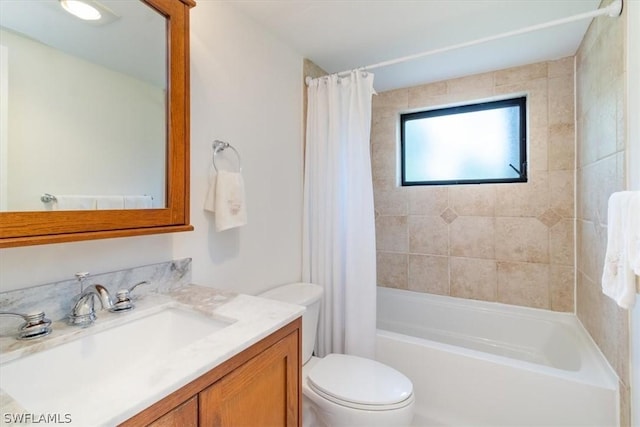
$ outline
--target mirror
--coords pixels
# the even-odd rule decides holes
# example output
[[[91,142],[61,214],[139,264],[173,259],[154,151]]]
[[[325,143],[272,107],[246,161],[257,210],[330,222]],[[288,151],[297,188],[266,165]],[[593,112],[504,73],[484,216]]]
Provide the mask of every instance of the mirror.
[[[189,121],[188,108],[188,14],[193,0],[87,0],[107,18],[105,23],[82,21],[66,12],[58,0],[1,0],[0,5],[0,85],[0,111],[0,247],[190,230],[188,222]]]
[[[7,153],[2,159],[0,179],[0,211],[27,211],[126,208],[136,202],[143,207],[164,207],[166,124],[166,18],[141,1],[100,0],[100,20],[82,20],[70,14],[59,0],[18,1],[4,0],[0,4],[0,45],[5,59],[0,66],[0,80],[7,89],[0,92],[3,111],[0,127],[7,130],[0,138],[0,152]]]

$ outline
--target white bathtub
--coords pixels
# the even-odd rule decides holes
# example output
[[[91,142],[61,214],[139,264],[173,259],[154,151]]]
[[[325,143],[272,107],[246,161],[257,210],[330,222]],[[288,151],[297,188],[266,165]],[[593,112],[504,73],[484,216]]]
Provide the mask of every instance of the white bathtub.
[[[416,399],[415,426],[587,426],[601,427],[618,426],[618,379],[574,315],[507,305],[447,297],[380,287],[378,291],[376,359],[405,373],[413,382]]]

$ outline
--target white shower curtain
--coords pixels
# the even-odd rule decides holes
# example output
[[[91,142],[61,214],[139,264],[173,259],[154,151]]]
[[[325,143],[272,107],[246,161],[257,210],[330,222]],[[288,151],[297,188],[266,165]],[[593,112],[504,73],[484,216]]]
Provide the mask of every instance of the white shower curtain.
[[[303,243],[303,280],[323,286],[324,294],[315,353],[321,356],[331,353],[343,353],[372,358],[375,352],[376,314],[376,272],[375,227],[370,151],[371,101],[373,93],[373,74],[354,70],[348,77],[340,78],[334,75],[311,80],[308,87],[308,102],[305,161]]]

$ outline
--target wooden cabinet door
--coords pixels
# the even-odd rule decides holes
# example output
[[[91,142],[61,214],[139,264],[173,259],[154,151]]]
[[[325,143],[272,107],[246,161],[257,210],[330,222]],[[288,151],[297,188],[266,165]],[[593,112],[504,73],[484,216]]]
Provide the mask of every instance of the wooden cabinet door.
[[[285,337],[222,378],[199,394],[199,409],[200,425],[210,427],[293,427],[299,425],[299,386],[300,376],[298,342],[298,332]]]
[[[190,399],[153,422],[147,426],[151,427],[198,427],[198,419],[197,396],[195,396]]]

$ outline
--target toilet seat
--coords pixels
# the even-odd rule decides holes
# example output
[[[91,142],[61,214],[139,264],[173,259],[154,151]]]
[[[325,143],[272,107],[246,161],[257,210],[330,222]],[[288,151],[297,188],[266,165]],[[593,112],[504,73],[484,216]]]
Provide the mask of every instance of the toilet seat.
[[[397,370],[373,360],[350,355],[330,354],[318,361],[309,372],[307,379],[309,387],[315,392],[334,403],[351,408],[375,411],[383,411],[401,408],[410,404],[413,391],[411,381]]]

